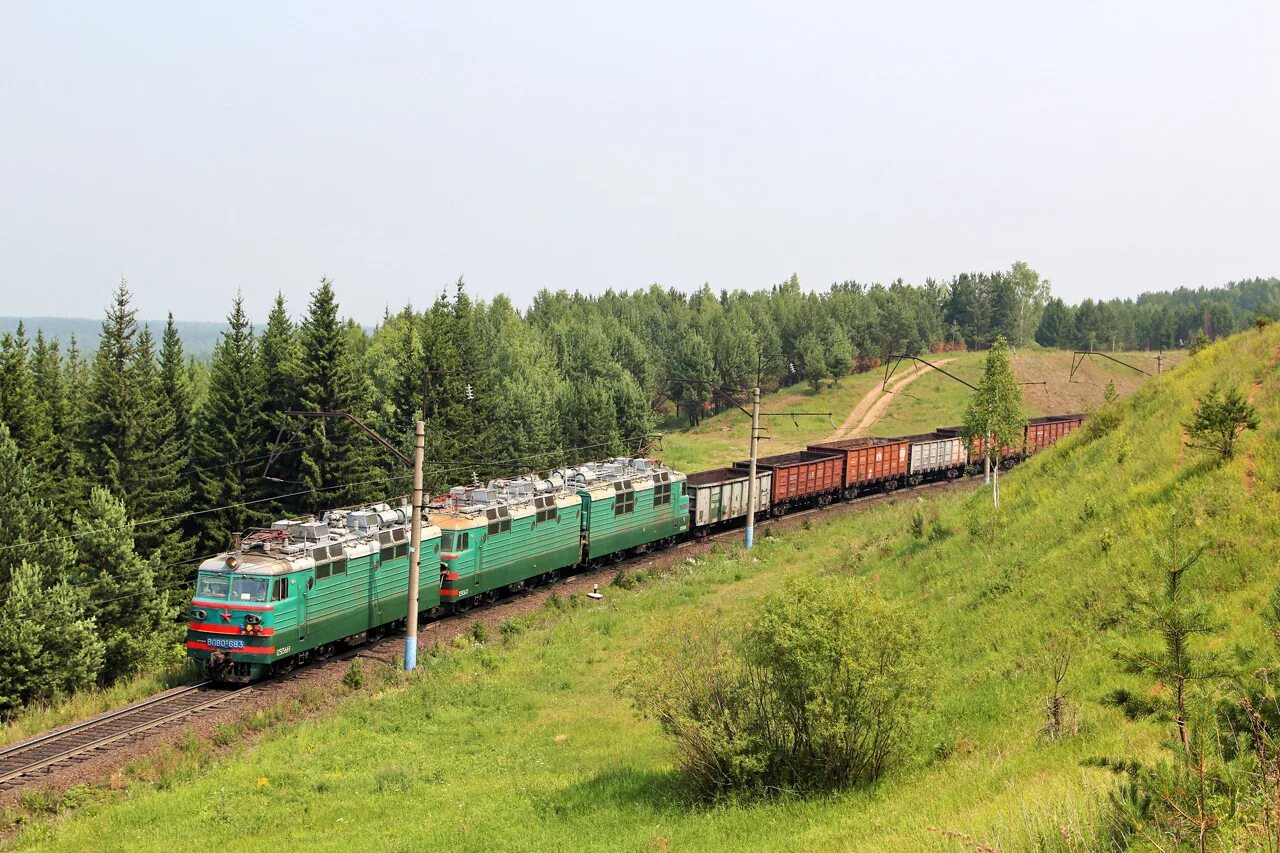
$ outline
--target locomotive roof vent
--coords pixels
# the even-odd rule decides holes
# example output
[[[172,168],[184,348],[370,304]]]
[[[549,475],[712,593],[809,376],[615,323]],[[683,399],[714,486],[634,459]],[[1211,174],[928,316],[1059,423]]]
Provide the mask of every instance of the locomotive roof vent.
[[[650,471],[653,467],[653,463],[648,458],[637,458],[632,461],[632,465],[637,472],[646,473]]]
[[[321,522],[304,522],[297,528],[298,532],[296,537],[308,541],[317,541],[327,538],[330,532],[328,524]]]

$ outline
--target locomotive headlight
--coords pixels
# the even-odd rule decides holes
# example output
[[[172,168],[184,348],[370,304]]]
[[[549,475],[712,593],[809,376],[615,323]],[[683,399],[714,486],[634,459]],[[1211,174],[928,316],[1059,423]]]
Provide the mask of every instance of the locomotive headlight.
[[[261,617],[254,614],[248,614],[245,618],[245,622],[250,625],[257,625],[261,623]]]
[[[207,614],[205,610],[201,609],[194,609],[191,614],[193,619],[198,621],[202,621],[206,618]]]

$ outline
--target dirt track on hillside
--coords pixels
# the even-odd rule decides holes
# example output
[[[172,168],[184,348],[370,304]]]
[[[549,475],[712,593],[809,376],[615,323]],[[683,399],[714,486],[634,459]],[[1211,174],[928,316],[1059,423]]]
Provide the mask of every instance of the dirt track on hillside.
[[[863,435],[884,415],[893,399],[892,395],[900,391],[931,368],[919,366],[906,375],[899,378],[886,390],[874,388],[861,398],[841,425],[833,435],[833,440]],[[934,363],[939,365],[948,363],[954,359],[942,359]]]

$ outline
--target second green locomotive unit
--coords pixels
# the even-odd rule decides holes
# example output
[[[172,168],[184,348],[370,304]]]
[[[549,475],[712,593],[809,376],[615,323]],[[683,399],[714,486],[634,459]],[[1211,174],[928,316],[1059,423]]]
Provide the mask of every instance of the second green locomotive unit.
[[[409,546],[409,507],[402,503],[331,511],[318,518],[277,521],[271,528],[250,530],[232,551],[204,562],[199,569],[187,633],[187,651],[215,681],[248,683],[403,626],[407,601]],[[690,512],[684,476],[648,459],[616,459],[557,471],[545,478],[526,477],[493,481],[485,487],[460,487],[428,504],[429,523],[424,521],[420,567],[420,612],[425,616],[468,608],[502,594],[559,578],[560,573],[668,543],[689,530]]]

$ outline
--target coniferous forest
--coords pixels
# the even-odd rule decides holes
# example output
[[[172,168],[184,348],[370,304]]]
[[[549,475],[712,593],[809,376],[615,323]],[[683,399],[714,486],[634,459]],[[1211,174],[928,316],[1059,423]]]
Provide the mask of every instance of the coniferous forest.
[[[1202,332],[1210,340],[1280,315],[1280,278],[1068,306],[1026,263],[1007,271],[888,286],[841,282],[822,292],[805,292],[794,277],[765,291],[685,292],[660,287],[592,296],[542,290],[523,313],[502,295],[487,303],[471,299],[461,279],[424,308],[406,306],[370,331],[343,316],[330,283],[322,280],[305,306],[291,306],[278,296],[264,324],[250,321],[238,296],[231,303],[221,338],[207,362],[189,358],[171,317],[158,341],[138,319],[125,282],[110,296],[95,352],[21,326],[0,336],[0,511],[9,532],[0,547],[0,714],[180,660],[182,625],[175,618],[199,559],[226,549],[235,533],[273,519],[407,492],[410,477],[401,464],[344,420],[285,418],[290,410],[350,412],[407,451],[416,418],[427,421],[427,487],[436,494],[451,485],[638,451],[670,411],[695,424],[722,405],[710,386],[741,391],[759,380],[766,389],[806,381],[811,384],[877,366],[887,353],[987,347],[1000,335],[1012,344],[1081,349],[1158,349],[1184,346]]]

